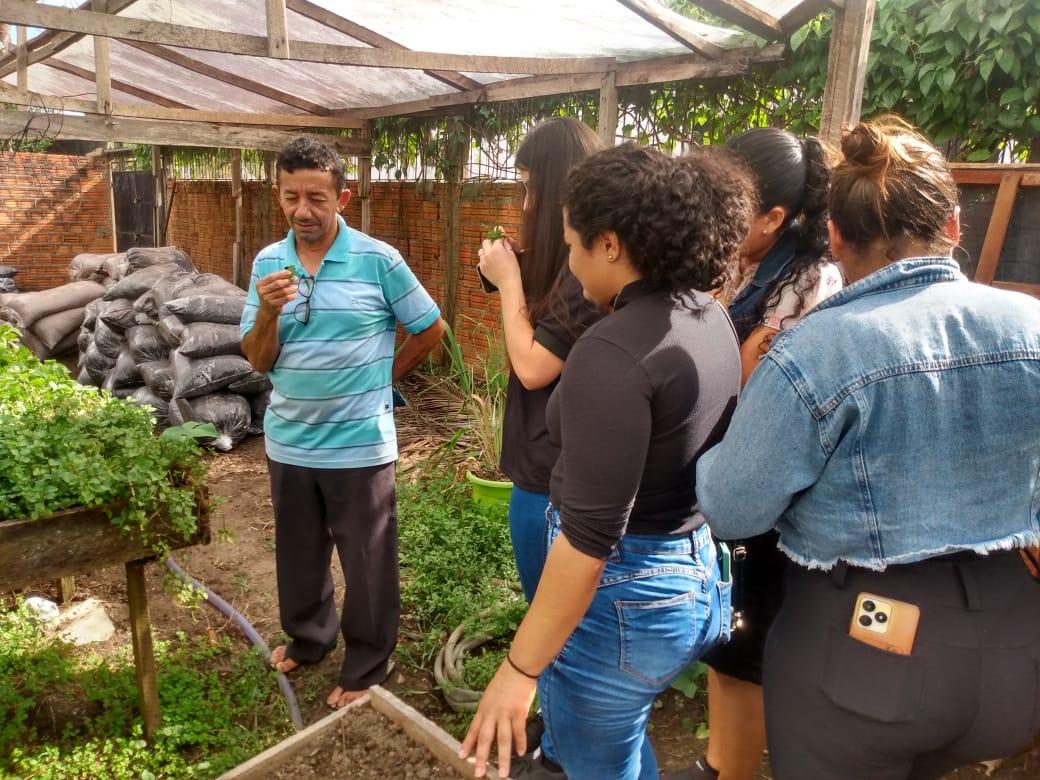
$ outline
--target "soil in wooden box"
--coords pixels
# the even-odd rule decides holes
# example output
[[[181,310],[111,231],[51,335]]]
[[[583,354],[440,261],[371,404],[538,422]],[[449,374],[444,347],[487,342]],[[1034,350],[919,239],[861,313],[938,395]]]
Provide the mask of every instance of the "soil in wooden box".
[[[381,780],[388,777],[395,777],[404,780],[458,780],[459,774],[436,760],[426,748],[415,742],[397,725],[369,707],[361,707],[312,742],[304,753],[288,764],[284,765],[271,776],[277,780]]]

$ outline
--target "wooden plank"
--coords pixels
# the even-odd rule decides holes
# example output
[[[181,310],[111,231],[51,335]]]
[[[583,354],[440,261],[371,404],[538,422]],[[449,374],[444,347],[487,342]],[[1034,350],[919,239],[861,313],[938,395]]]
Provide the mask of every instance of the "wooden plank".
[[[166,174],[165,161],[161,146],[153,145],[151,149],[151,164],[154,182],[153,233],[153,242],[155,247],[162,247],[165,243],[164,229],[166,222]]]
[[[447,183],[445,187],[441,208],[444,220],[443,247],[445,290],[444,318],[450,328],[455,329],[459,307],[458,294],[459,290],[461,241],[461,201],[462,183],[465,173],[465,166],[469,159],[470,149],[470,134],[459,118],[451,118],[446,136],[452,139],[448,151],[450,166],[446,175]]]
[[[266,14],[267,36],[268,43],[267,54],[270,58],[288,59],[290,55],[285,0],[266,0]]]
[[[598,134],[601,139],[609,148],[616,144],[616,134],[618,119],[618,90],[616,84],[616,71],[608,71],[602,79],[599,91],[599,109]]]
[[[1021,173],[1020,186],[1040,186],[1040,164],[963,163],[950,163],[949,167],[956,183],[968,185],[989,185],[998,186],[1006,175],[1010,173]]]
[[[974,280],[987,285],[993,283],[1008,227],[1010,223],[1022,175],[1021,173],[1013,173],[1004,177],[1000,184],[980,254]]]
[[[144,577],[146,560],[128,562],[125,564],[130,623],[135,663],[135,675],[145,738],[148,742],[152,742],[161,724],[161,714],[159,705],[157,676],[147,603],[147,585]]]
[[[174,49],[155,44],[125,41],[126,44],[191,71],[217,80],[230,85],[309,112],[313,114],[324,115],[329,113],[327,106],[310,101],[270,85],[204,62]]]
[[[991,284],[991,286],[1001,289],[1024,293],[1036,297],[1040,298],[1040,284],[1008,282],[1004,281],[994,280]]]
[[[827,77],[821,114],[820,136],[823,140],[835,146],[839,145],[841,133],[859,121],[871,34],[876,6],[876,0],[848,0],[845,9],[835,15],[828,55]]]
[[[844,0],[804,0],[786,13],[779,21],[780,26],[787,37],[810,21],[829,9],[840,11],[845,7]]]
[[[372,160],[371,156],[360,156],[358,160],[358,194],[361,205],[361,231],[369,235],[371,231],[371,176]],[[372,122],[368,122],[360,135],[364,138],[372,139]]]
[[[47,30],[40,34],[29,43],[28,65],[31,65],[42,61],[64,50],[84,37],[82,34],[70,33],[52,30]],[[15,72],[15,54],[0,57],[0,78]],[[116,14],[137,0],[108,0],[108,13]],[[92,0],[86,0],[79,7],[84,10],[89,10]]]
[[[29,0],[5,0],[0,7],[0,21],[107,37],[228,53],[264,57],[268,55],[267,38],[147,20],[134,19],[37,4]],[[612,66],[612,58],[545,58],[468,55],[348,46],[291,40],[289,44],[294,60],[373,67],[450,70],[473,72],[546,74],[578,73],[605,70]]]
[[[75,577],[69,576],[55,580],[54,585],[57,596],[58,602],[63,604],[71,602],[75,595]]]
[[[258,780],[269,777],[271,773],[310,747],[311,743],[352,715],[355,711],[370,705],[371,693],[354,701],[319,720],[302,731],[289,737],[220,776],[217,780]]]
[[[168,98],[160,94],[149,91],[116,79],[110,79],[111,85],[116,89],[147,101],[170,108],[189,109],[187,105]],[[96,75],[93,71],[53,58],[44,63],[48,66],[60,71],[69,73],[92,82],[96,82]],[[96,110],[96,102],[93,109]]]
[[[408,48],[370,29],[355,23],[308,0],[287,0],[286,7],[299,14],[330,28],[344,33],[362,42],[377,48],[389,48],[406,49]],[[423,70],[426,74],[444,83],[461,90],[476,89],[480,87],[481,83],[455,71]]]
[[[618,2],[681,44],[709,59],[719,56],[723,49],[692,30],[688,20],[681,15],[650,0],[618,0]]]
[[[321,116],[274,113],[258,113],[146,107],[113,103],[111,115],[145,119],[171,120],[253,125],[273,127],[358,129],[365,126],[365,121],[344,116]],[[70,98],[55,97],[34,92],[22,92],[0,81],[0,96],[3,102],[24,106],[43,107],[56,111],[67,110],[93,114],[97,113],[95,102]]]
[[[243,206],[242,185],[242,158],[240,149],[231,149],[230,153],[231,181],[232,195],[234,199],[234,228],[232,281],[241,288],[247,289],[249,280],[245,269],[243,239],[243,227],[242,210]]]
[[[27,28],[23,25],[16,26],[16,47],[15,51],[16,61],[16,84],[18,89],[24,90],[28,89],[28,71]]]
[[[371,706],[378,712],[399,725],[413,740],[423,745],[441,762],[455,769],[465,778],[475,778],[474,758],[461,759],[457,756],[462,744],[416,710],[382,687],[377,685],[370,689]],[[488,765],[485,777],[491,780],[501,778],[494,765]],[[529,751],[534,746],[528,746]]]
[[[126,118],[87,116],[81,117],[22,111],[0,110],[0,136],[13,136],[30,126],[50,138],[58,138],[199,147],[264,149],[278,151],[295,138],[306,137],[326,143],[344,156],[356,156],[371,151],[371,141],[362,138],[298,133],[281,130],[199,122],[157,121]]]
[[[150,556],[153,550],[136,537],[119,531],[102,508],[88,509],[77,508],[60,511],[48,517],[35,520],[5,520],[0,523],[0,592],[39,582],[47,582]],[[170,535],[163,536],[173,549],[210,542],[209,520],[205,504],[200,502],[199,529],[190,540]]]
[[[97,113],[107,115],[111,113],[112,99],[112,85],[110,71],[110,60],[109,39],[95,35],[93,39],[95,80],[97,99]],[[92,0],[92,9],[96,12],[107,13],[107,0]]]
[[[557,76],[539,76],[506,80],[487,85],[477,90],[435,96],[414,101],[360,109],[333,110],[334,115],[368,119],[420,113],[442,109],[475,104],[596,90],[601,87],[603,72]],[[783,57],[784,44],[774,44],[760,49],[754,47],[728,51],[717,60],[707,61],[699,55],[682,55],[639,62],[619,63],[616,68],[615,84],[620,87],[677,80],[727,77],[747,72],[753,63],[779,61]]]
[[[700,8],[720,18],[767,40],[774,40],[786,37],[777,18],[745,0],[697,0],[696,5]]]

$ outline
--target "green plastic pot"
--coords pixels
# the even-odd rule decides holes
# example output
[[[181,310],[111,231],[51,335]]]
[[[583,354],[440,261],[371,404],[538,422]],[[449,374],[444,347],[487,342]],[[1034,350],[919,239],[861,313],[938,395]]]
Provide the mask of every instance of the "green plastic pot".
[[[509,504],[513,483],[508,481],[489,480],[476,476],[471,472],[466,472],[467,481],[471,484],[473,500],[477,503],[482,505]]]

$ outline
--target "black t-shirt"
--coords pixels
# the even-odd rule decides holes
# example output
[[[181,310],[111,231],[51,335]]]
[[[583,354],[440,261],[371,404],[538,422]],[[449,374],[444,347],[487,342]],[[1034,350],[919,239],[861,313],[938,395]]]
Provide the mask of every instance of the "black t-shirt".
[[[546,405],[558,380],[539,390],[527,390],[513,372],[509,378],[503,425],[503,438],[500,468],[517,486],[534,493],[548,494],[551,471],[559,453],[559,447],[551,442],[546,422]],[[578,337],[603,314],[595,305],[584,298],[580,283],[568,270],[560,284],[558,298],[547,314],[535,324],[534,340],[561,360],[565,360]]]
[[[546,411],[552,440],[563,447],[551,476],[551,500],[561,513],[561,530],[575,548],[595,558],[607,558],[624,534],[667,535],[693,530],[704,522],[696,507],[696,463],[701,453],[720,441],[735,407],[740,385],[741,367],[735,332],[723,307],[705,293],[693,293],[678,301],[640,280],[623,288],[613,313],[589,328],[573,348]]]

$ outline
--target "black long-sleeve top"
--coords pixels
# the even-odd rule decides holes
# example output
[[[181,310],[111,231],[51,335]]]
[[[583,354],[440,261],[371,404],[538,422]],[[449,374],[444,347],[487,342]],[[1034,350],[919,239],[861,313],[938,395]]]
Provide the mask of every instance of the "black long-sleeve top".
[[[589,329],[574,345],[546,409],[550,437],[562,450],[551,475],[550,500],[560,510],[562,531],[574,548],[601,560],[608,557],[624,534],[667,535],[691,531],[704,521],[696,510],[696,463],[698,456],[720,440],[736,404],[741,375],[739,352],[734,330],[724,309],[705,293],[690,293],[677,298],[640,280],[623,288],[612,313]]]

